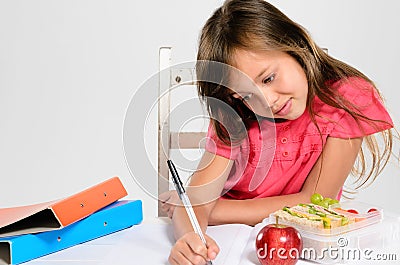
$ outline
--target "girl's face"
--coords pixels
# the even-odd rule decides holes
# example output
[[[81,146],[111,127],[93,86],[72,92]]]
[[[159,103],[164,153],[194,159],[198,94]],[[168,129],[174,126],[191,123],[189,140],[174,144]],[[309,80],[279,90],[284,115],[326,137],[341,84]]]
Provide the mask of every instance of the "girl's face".
[[[275,51],[253,51],[238,49],[235,53],[233,66],[243,73],[231,75],[231,87],[234,92],[233,96],[242,100],[252,111],[258,115],[269,118],[277,118],[293,120],[301,116],[305,112],[308,90],[308,82],[304,70],[298,62],[291,56],[285,52]]]

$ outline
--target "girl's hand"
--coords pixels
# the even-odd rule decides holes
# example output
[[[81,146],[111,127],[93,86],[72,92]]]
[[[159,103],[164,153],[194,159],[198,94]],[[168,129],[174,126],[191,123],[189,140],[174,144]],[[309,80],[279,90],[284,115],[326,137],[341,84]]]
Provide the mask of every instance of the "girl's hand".
[[[171,265],[189,264],[200,265],[206,264],[207,261],[215,259],[215,258],[219,252],[219,248],[215,241],[211,238],[205,234],[205,238],[207,243],[207,248],[203,243],[198,235],[194,232],[188,232],[179,239],[177,240],[170,253],[169,259],[168,259]]]
[[[161,203],[161,210],[167,214],[169,218],[172,218],[172,216],[176,206],[179,204],[180,204],[180,200],[179,196],[175,190],[170,190],[172,191],[163,192],[165,193],[160,194],[159,199]]]

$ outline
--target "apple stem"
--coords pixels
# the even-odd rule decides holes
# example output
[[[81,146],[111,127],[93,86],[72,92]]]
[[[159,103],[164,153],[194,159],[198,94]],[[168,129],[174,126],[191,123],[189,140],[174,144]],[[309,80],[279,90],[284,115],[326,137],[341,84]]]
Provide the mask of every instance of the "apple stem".
[[[276,225],[278,225],[278,222],[279,216],[276,216]]]

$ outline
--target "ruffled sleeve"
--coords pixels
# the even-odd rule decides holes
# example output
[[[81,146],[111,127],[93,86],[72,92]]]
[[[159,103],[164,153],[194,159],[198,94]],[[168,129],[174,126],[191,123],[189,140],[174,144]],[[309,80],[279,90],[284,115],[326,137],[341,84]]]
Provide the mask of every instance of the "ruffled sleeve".
[[[240,146],[229,146],[222,142],[218,137],[211,123],[210,122],[208,129],[205,150],[211,153],[224,157],[228,159],[233,160],[237,158],[240,152]]]
[[[393,127],[393,122],[378,93],[374,87],[368,82],[360,78],[349,78],[349,80],[341,84],[338,88],[339,93],[343,95],[347,100],[353,104],[352,109],[365,116],[371,120],[360,119],[357,121],[348,113],[342,110],[337,110],[338,119],[330,133],[330,137],[343,138],[355,138],[370,135]]]

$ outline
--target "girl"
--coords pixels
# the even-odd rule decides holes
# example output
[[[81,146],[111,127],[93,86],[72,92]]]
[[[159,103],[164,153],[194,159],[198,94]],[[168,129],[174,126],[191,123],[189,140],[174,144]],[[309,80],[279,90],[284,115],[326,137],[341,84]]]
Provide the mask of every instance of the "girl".
[[[393,123],[373,82],[356,69],[330,56],[317,46],[305,29],[291,20],[269,3],[261,0],[228,0],[209,18],[202,30],[199,42],[197,75],[199,95],[205,102],[211,116],[206,149],[198,169],[191,178],[188,192],[204,233],[208,225],[235,223],[254,225],[260,222],[272,212],[285,206],[309,201],[312,194],[318,192],[325,197],[340,198],[342,187],[351,171],[356,177],[360,186],[375,178],[387,163],[391,153]],[[174,195],[161,198],[164,208],[172,219],[176,241],[169,258],[170,264],[202,264],[215,258],[220,250],[214,240],[206,235],[207,243],[206,247],[194,232],[183,207],[173,207]],[[210,69],[210,61],[228,65],[232,67]],[[204,81],[215,78],[210,75],[221,75],[221,83]],[[384,143],[378,145],[373,135],[378,132]],[[368,153],[373,163],[368,168],[366,162]],[[226,74],[230,80],[224,85]],[[246,77],[252,82],[246,82],[242,76]]]

